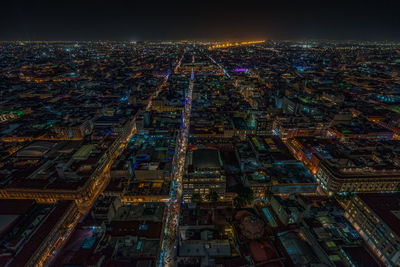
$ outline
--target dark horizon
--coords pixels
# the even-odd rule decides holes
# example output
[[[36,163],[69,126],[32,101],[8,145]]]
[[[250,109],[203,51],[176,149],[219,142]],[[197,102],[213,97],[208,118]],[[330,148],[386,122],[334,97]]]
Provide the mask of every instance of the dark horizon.
[[[190,2],[171,1],[167,2],[144,2],[136,3],[117,0],[110,3],[79,1],[52,1],[28,1],[10,2],[3,4],[4,15],[0,19],[3,26],[0,30],[0,40],[43,40],[56,41],[71,40],[75,41],[92,40],[136,41],[141,40],[204,40],[295,39],[313,39],[379,41],[387,40],[392,41],[400,41],[400,19],[396,13],[400,5],[394,1],[363,1],[359,0],[348,2],[340,0],[332,4],[312,0],[300,1],[285,1],[270,3],[262,1],[247,1],[242,3],[224,2],[213,3],[212,1]]]

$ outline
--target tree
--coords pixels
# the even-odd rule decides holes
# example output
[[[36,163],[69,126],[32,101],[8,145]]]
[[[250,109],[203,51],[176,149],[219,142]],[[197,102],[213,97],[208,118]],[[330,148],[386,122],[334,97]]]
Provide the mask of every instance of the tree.
[[[219,198],[219,197],[218,193],[212,190],[209,194],[206,195],[206,199],[211,202],[217,202]]]
[[[354,192],[345,192],[343,193],[334,193],[334,196],[338,201],[345,202],[349,201],[353,199],[355,194]]]
[[[252,189],[248,187],[243,187],[245,186],[241,187],[240,188],[238,192],[238,196],[243,199],[245,204],[249,205],[253,203],[254,199],[254,193]]]
[[[236,197],[235,199],[234,197],[233,203],[235,207],[235,208],[239,209],[243,207],[245,204],[242,198]]]
[[[201,203],[203,199],[202,198],[201,194],[199,193],[193,193],[191,199],[192,202],[197,203]]]
[[[269,202],[271,202],[272,196],[273,198],[273,193],[270,186],[267,186],[265,190],[265,199]]]
[[[236,208],[239,208],[244,207],[244,206],[253,204],[254,198],[254,193],[252,189],[248,187],[242,185],[236,188],[237,197],[234,200],[234,204]]]

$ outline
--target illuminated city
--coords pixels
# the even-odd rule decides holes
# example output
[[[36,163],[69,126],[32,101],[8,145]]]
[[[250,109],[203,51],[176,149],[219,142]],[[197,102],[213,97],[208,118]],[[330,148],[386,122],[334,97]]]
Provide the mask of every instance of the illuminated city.
[[[286,13],[286,6],[271,3],[266,20],[261,16],[263,4],[250,3],[242,6],[213,4],[208,10],[203,3],[183,5],[161,3],[103,7],[82,4],[75,23],[67,18],[75,3],[48,3],[49,21],[42,19],[45,11],[28,2],[14,19],[7,15],[10,25],[0,43],[0,266],[97,267],[201,267],[264,266],[268,267],[301,266],[400,266],[400,43],[390,25],[390,16],[363,33],[361,23],[372,26],[360,15],[351,20],[332,23],[331,38],[319,38],[324,21],[320,15],[306,19],[307,12],[325,12],[326,17],[337,15],[309,3],[295,4]],[[343,37],[336,37],[344,22],[357,26],[357,30],[343,31]],[[316,38],[296,38],[302,24],[307,29],[303,35]],[[29,21],[33,24],[22,31],[16,21],[22,17],[20,24]],[[134,7],[144,12],[127,19]],[[282,20],[292,23],[295,18],[300,20],[286,29]],[[366,34],[376,30],[376,41]],[[125,32],[139,35],[132,41]],[[362,7],[364,14],[374,11],[369,7]],[[345,33],[354,35],[357,40],[350,40]],[[66,41],[60,39],[58,34],[65,34]]]

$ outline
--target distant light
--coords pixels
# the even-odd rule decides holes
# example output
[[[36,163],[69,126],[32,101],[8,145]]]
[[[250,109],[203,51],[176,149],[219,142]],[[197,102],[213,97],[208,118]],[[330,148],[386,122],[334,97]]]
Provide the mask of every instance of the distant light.
[[[236,72],[244,72],[248,71],[248,69],[242,68],[237,68],[233,70]]]

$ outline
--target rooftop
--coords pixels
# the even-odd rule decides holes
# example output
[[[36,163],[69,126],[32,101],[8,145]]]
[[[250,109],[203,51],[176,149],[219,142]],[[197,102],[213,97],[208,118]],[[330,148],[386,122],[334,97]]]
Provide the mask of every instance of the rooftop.
[[[361,199],[371,210],[389,226],[389,228],[397,234],[397,236],[400,236],[400,193],[374,194],[357,194],[357,197]]]
[[[199,149],[193,151],[193,164],[194,168],[200,169],[205,168],[216,168],[220,167],[220,162],[219,151],[215,149]]]

